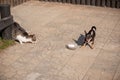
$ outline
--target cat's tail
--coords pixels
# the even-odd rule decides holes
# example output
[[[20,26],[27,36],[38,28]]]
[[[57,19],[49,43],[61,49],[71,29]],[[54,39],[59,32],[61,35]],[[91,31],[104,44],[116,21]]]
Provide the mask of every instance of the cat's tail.
[[[26,32],[26,30],[21,27],[17,22],[14,22],[14,26],[18,28],[20,30],[24,32]]]

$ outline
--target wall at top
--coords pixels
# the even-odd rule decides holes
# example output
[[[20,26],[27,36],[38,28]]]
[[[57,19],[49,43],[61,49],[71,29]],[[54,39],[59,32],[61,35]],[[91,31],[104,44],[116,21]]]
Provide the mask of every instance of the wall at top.
[[[87,5],[96,6],[107,7],[116,8],[120,8],[120,0],[40,0],[38,1],[43,1],[56,2],[69,3],[73,4],[77,4],[80,5],[78,4],[83,5]]]

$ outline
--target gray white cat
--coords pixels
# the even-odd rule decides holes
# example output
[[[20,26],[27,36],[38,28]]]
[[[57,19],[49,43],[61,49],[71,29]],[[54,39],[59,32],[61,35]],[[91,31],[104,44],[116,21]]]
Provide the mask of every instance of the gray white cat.
[[[36,41],[36,37],[33,33],[33,35],[29,35],[17,22],[15,22],[13,23],[12,32],[12,38],[17,41],[21,44],[26,43],[32,43]]]

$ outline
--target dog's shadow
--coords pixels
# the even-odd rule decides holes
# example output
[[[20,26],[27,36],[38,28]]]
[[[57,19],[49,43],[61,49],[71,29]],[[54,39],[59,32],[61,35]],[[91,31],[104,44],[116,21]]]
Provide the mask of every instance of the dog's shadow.
[[[84,44],[85,36],[86,35],[80,34],[79,38],[77,40],[73,39],[75,43],[79,46],[82,46]]]

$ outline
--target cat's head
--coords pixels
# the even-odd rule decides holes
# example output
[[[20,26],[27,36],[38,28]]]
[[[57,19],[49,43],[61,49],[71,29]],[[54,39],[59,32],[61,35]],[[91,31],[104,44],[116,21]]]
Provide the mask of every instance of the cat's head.
[[[36,37],[35,34],[31,34],[33,35],[28,35],[30,36],[28,37],[32,39],[32,41],[36,41]]]

